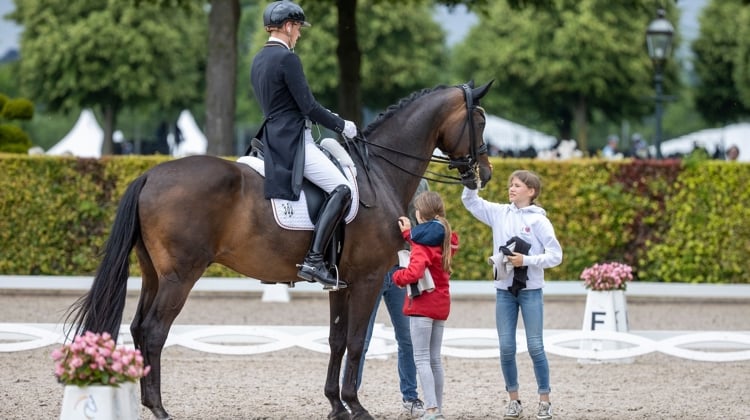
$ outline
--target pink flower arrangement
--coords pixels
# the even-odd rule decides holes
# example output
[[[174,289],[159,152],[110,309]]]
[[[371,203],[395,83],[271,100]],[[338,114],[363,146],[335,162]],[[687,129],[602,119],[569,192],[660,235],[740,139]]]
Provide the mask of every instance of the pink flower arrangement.
[[[52,352],[52,358],[55,362],[55,375],[62,384],[83,386],[92,385],[103,385],[116,386],[121,383],[128,382],[134,382],[148,374],[151,366],[144,366],[144,360],[139,350],[116,345],[114,340],[109,333],[98,334],[87,331],[83,335],[75,337],[73,341]]]
[[[627,282],[633,280],[632,267],[626,264],[615,262],[607,262],[609,263],[596,264],[583,270],[580,278],[583,280],[585,288],[597,291],[622,290],[626,290]]]

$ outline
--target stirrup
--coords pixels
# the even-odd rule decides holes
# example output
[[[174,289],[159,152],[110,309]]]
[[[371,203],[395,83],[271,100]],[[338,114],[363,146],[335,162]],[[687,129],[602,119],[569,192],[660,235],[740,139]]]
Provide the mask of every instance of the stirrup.
[[[323,284],[323,290],[337,291],[341,289],[347,288],[348,284],[340,279],[337,265],[334,265],[333,267],[335,271],[336,284],[331,286],[327,285],[328,284]]]
[[[339,279],[338,270],[337,266],[334,266],[336,273],[336,277],[335,282],[332,283],[325,280],[323,275],[318,275],[319,270],[316,266],[303,263],[301,264],[297,264],[296,266],[299,270],[297,274],[298,277],[309,282],[317,282],[323,285],[323,290],[336,291],[347,287],[347,283]],[[329,272],[324,274],[330,274]]]

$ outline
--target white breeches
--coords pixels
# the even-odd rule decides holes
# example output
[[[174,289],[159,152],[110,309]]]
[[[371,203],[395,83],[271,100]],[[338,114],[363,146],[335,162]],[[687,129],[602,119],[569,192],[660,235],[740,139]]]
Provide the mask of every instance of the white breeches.
[[[334,164],[318,147],[315,143],[310,130],[306,128],[305,133],[305,153],[304,176],[306,178],[321,188],[328,193],[332,193],[333,189],[340,185],[345,185],[351,190],[352,186],[348,180]]]

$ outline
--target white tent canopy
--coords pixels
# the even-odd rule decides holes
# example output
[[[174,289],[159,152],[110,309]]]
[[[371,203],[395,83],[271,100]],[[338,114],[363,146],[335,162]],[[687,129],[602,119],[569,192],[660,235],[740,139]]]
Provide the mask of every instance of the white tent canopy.
[[[97,121],[92,110],[84,109],[77,120],[70,132],[46,152],[49,155],[70,155],[80,157],[84,157],[99,158],[101,155],[104,133]]]
[[[662,156],[668,156],[677,154],[684,155],[689,154],[694,148],[696,144],[706,149],[709,154],[713,154],[717,148],[724,150],[735,144],[740,150],[738,161],[750,162],[750,123],[738,123],[721,128],[705,129],[663,142],[661,145]],[[651,146],[651,154],[655,157],[655,147]]]
[[[179,144],[175,144],[173,136],[167,140],[173,157],[182,157],[190,155],[196,155],[205,154],[207,149],[207,140],[205,136],[198,126],[191,112],[187,110],[183,110],[180,115],[177,122],[177,126],[181,132],[183,140]]]
[[[484,137],[488,144],[504,151],[522,151],[532,147],[537,151],[551,149],[557,142],[557,138],[502,118],[488,114],[486,117],[486,124],[484,132]]]

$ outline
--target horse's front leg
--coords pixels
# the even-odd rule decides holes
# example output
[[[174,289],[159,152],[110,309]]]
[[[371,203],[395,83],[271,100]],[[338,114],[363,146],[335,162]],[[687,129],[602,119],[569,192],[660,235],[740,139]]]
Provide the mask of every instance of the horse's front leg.
[[[331,405],[332,409],[328,416],[329,419],[349,419],[349,412],[341,401],[339,383],[342,359],[346,349],[348,316],[347,310],[346,312],[349,291],[347,289],[329,293],[329,305],[330,311],[329,318],[329,338],[330,356],[326,381],[324,392]]]
[[[341,398],[349,408],[352,419],[372,419],[371,415],[360,403],[358,397],[358,385],[359,373],[362,367],[366,334],[377,295],[380,291],[382,283],[376,283],[374,279],[371,278],[349,288],[350,292],[349,304],[347,308],[348,318],[346,345],[347,349],[346,358],[347,367],[344,372],[341,389]]]

